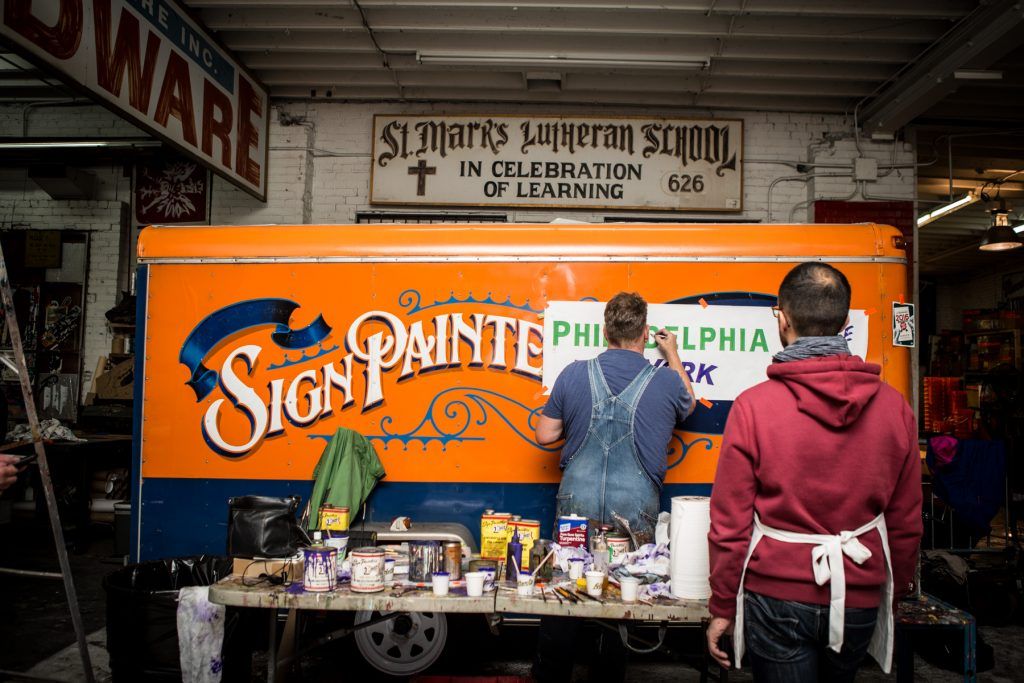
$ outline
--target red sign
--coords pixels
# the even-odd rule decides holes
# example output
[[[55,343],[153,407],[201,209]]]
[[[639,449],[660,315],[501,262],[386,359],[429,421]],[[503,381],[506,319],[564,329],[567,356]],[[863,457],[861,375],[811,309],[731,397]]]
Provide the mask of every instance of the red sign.
[[[206,168],[193,161],[179,159],[149,164],[138,164],[135,169],[135,211],[137,221],[144,225],[205,222],[207,217],[208,191],[207,173]]]

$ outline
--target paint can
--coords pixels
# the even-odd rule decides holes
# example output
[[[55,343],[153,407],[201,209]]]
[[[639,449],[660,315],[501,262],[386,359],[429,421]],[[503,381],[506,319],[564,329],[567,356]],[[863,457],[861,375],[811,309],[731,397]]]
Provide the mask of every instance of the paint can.
[[[443,543],[443,570],[448,572],[452,581],[456,581],[462,579],[462,544],[458,541],[452,541]]]
[[[504,560],[506,556],[506,547],[509,540],[511,513],[494,512],[488,509],[481,517],[481,548],[480,555],[481,559]]]
[[[520,520],[512,520],[511,525],[512,529],[518,531],[519,536],[522,547],[522,555],[523,565],[521,569],[530,569],[530,553],[533,545],[540,537],[540,522],[536,520],[522,519]]]
[[[559,545],[563,547],[587,547],[588,520],[584,516],[574,515],[563,515],[558,518],[556,540]]]
[[[607,535],[606,540],[609,548],[610,558],[609,560],[610,564],[618,564],[623,561],[630,550],[630,540],[628,536],[621,533],[613,532]]]
[[[352,592],[363,593],[378,592],[384,590],[385,556],[384,550],[373,547],[364,547],[352,550],[349,554],[352,577],[350,587]]]
[[[320,507],[318,528],[322,530],[341,531],[345,531],[349,529],[350,515],[350,507],[339,507],[329,506],[325,505]]]
[[[309,592],[328,592],[335,589],[337,578],[337,551],[333,548],[326,546],[312,546],[303,549],[304,563],[303,588]]]
[[[440,542],[435,540],[427,540],[423,541],[409,541],[409,580],[413,582],[430,582],[433,572],[442,570],[444,562],[442,554],[442,548]]]

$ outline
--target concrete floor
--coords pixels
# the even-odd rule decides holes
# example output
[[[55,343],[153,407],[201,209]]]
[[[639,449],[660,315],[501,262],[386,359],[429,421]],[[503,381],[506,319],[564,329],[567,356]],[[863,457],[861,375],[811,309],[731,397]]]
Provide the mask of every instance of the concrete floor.
[[[82,680],[77,649],[60,582],[5,576],[0,583],[0,601],[9,617],[0,620],[0,668],[58,680],[73,681]],[[430,675],[528,675],[536,633],[530,626],[505,627],[499,637],[489,633],[481,618],[451,620],[447,650]],[[89,548],[71,558],[97,680],[110,681],[105,648],[105,598],[101,584],[103,576],[118,568],[109,529],[96,528]],[[0,565],[55,570],[57,565],[47,529],[19,521],[0,527]],[[1024,680],[1024,619],[1018,613],[1016,626],[980,626],[981,637],[995,648],[995,668],[978,676],[978,680],[999,683]],[[349,642],[338,642],[302,658],[302,673],[291,680],[337,680],[339,664],[359,672],[359,680],[377,679],[368,667],[352,665],[360,655]],[[642,683],[697,681],[700,675],[678,657],[661,654],[632,657],[627,680]],[[670,634],[668,644],[675,654],[696,653],[700,643],[693,631],[681,631]],[[933,667],[917,656],[915,670],[917,681],[960,681],[954,673]],[[894,681],[895,675],[886,676],[872,663],[864,668],[858,681]],[[263,680],[264,655],[257,651],[253,657],[256,670],[252,680]],[[730,681],[750,681],[749,672],[733,672]],[[584,680],[587,671],[581,664],[574,679]],[[589,658],[584,646],[577,655],[583,663]]]

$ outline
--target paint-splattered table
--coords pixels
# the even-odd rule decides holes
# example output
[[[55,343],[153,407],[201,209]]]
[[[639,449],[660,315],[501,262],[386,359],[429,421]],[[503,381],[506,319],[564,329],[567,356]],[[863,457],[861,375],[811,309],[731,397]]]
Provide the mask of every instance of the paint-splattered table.
[[[296,610],[319,610],[381,613],[375,621],[394,613],[484,613],[573,617],[603,621],[655,622],[659,624],[690,624],[696,627],[704,625],[709,616],[706,601],[693,601],[664,599],[627,604],[621,602],[616,588],[612,585],[600,602],[580,596],[577,603],[565,597],[556,597],[548,586],[542,593],[538,588],[532,597],[519,596],[514,589],[502,585],[480,597],[471,598],[466,595],[464,587],[454,586],[448,596],[437,597],[428,589],[414,589],[400,584],[379,593],[354,593],[345,585],[329,593],[305,592],[299,584],[288,586],[257,583],[234,575],[211,586],[210,601],[230,606],[268,609],[273,616],[271,620],[268,683],[274,683],[278,666],[277,617],[278,610],[287,610],[293,615]]]

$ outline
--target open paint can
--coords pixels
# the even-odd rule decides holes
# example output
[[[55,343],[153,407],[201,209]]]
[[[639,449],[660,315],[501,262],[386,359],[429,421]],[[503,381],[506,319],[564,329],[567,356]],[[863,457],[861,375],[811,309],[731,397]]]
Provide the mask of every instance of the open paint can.
[[[337,549],[326,546],[313,546],[303,549],[304,563],[304,575],[303,586],[306,591],[313,592],[328,592],[335,589],[337,578]]]

